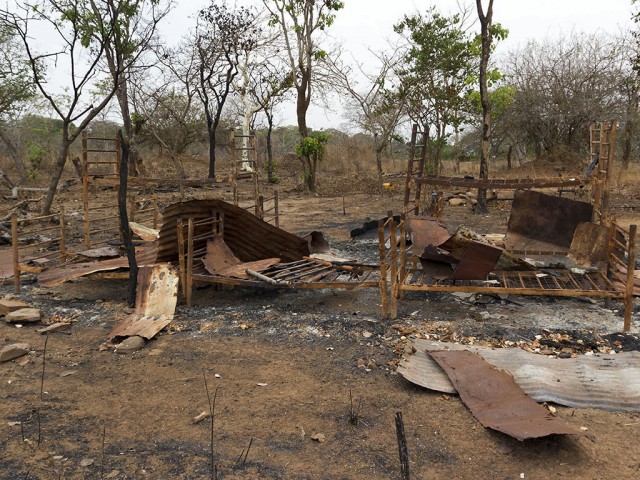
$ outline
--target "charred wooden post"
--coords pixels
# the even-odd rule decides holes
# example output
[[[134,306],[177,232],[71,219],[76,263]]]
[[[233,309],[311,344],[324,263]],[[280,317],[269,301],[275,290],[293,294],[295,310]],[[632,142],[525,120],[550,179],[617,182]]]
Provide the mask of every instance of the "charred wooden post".
[[[631,330],[631,321],[633,306],[634,280],[635,266],[636,236],[637,238],[637,225],[630,225],[628,241],[627,266],[625,291],[624,296],[624,331],[627,332]]]
[[[398,273],[398,253],[397,249],[398,245],[397,224],[393,219],[393,215],[389,211],[390,217],[389,232],[390,263],[391,291],[390,302],[390,310],[391,318],[397,318],[397,307],[398,293],[399,293],[397,285]]]
[[[15,293],[20,293],[20,278],[19,255],[19,249],[18,226],[18,222],[17,213],[14,211],[11,217],[12,231],[12,239],[13,259],[14,281]]]
[[[131,306],[135,305],[137,285],[138,266],[128,218],[126,201],[127,203],[129,145],[124,140],[121,129],[118,133],[118,141],[117,145],[122,149],[122,156],[118,151],[119,168],[118,170],[119,176],[118,204],[120,224],[120,233],[126,250],[129,266],[129,279],[127,295],[127,301]]]
[[[194,225],[193,218],[189,218],[187,225],[187,248],[186,271],[186,296],[185,294],[187,307],[191,307],[192,287],[192,282],[193,260],[194,256],[193,252],[194,244],[193,246],[194,229]]]
[[[86,130],[81,133],[82,145],[82,181],[83,203],[84,216],[83,220],[84,224],[84,240],[86,249],[91,249],[90,232],[89,209],[89,197],[88,158],[88,143]]]
[[[396,432],[401,470],[401,480],[410,480],[408,450],[404,428],[404,425],[402,416],[402,412],[396,412],[395,417]]]
[[[274,190],[274,222],[275,226],[279,228],[279,195],[278,190]]]
[[[386,243],[385,232],[385,228],[388,222],[389,221],[380,220],[378,224],[379,249],[380,265],[380,270],[379,289],[381,298],[382,318],[387,319],[389,315],[389,304],[387,276],[387,257],[385,243]]]

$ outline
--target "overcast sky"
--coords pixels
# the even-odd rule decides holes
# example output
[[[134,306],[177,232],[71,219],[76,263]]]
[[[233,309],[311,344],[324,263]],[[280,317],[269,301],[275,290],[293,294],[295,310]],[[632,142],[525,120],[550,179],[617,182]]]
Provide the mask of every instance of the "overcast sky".
[[[632,11],[631,0],[494,0],[494,20],[509,30],[509,37],[497,50],[496,55],[502,55],[531,39],[541,40],[547,37],[556,37],[562,33],[580,32],[591,33],[598,31],[616,33],[632,27],[631,15]],[[385,48],[388,39],[394,38],[393,27],[405,14],[412,14],[419,11],[424,12],[434,4],[442,14],[458,13],[462,5],[466,5],[470,12],[470,18],[476,19],[475,1],[471,0],[344,0],[345,8],[337,13],[335,24],[328,30],[335,42],[342,44],[346,62],[355,59],[367,66],[371,57],[368,49],[380,51]],[[161,33],[169,43],[176,43],[195,26],[198,11],[209,4],[211,0],[175,0],[175,7],[163,22]],[[331,112],[314,104],[309,112],[308,123],[314,129],[347,127],[342,115],[342,108],[338,103]],[[280,124],[295,124],[295,110],[292,106],[282,109],[279,120]],[[228,4],[247,4],[262,5],[262,0],[227,0]],[[480,30],[476,21],[475,29]]]
[[[557,37],[560,33],[582,32],[589,33],[598,31],[616,33],[632,26],[631,17],[632,8],[630,0],[494,0],[494,20],[509,30],[509,37],[496,53],[501,55],[531,39],[541,40],[547,37]],[[460,5],[467,5],[473,19],[477,18],[474,1],[466,0],[440,0],[430,1],[408,0],[344,0],[345,8],[338,12],[335,23],[330,30],[330,35],[343,44],[347,59],[355,58],[366,63],[369,48],[373,50],[384,49],[387,39],[393,36],[393,26],[403,15],[425,10],[434,4],[441,13],[454,13],[460,11]],[[179,0],[163,30],[171,41],[176,41],[195,24],[195,15],[198,10],[211,2],[203,0]],[[345,122],[337,105],[334,112],[326,112],[323,108],[311,107],[308,124],[314,128],[340,127]],[[295,110],[292,106],[282,111],[281,120],[283,124],[295,124]],[[253,4],[260,5],[261,1],[257,0]]]

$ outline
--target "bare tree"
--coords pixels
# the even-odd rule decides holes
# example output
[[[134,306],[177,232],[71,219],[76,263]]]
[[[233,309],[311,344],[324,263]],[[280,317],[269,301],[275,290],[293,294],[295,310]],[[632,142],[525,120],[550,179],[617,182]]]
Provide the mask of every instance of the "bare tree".
[[[476,0],[477,9],[481,27],[481,53],[479,71],[480,95],[483,114],[481,146],[480,171],[480,179],[488,179],[488,166],[491,132],[491,109],[487,81],[487,70],[489,58],[491,50],[492,34],[491,30],[493,14],[493,0],[490,0],[485,14],[482,4],[482,0]],[[476,210],[477,213],[488,213],[486,192],[486,188],[479,188]]]
[[[508,114],[511,129],[519,133],[536,151],[538,157],[543,153],[561,145],[575,152],[588,144],[588,127],[590,122],[607,118],[624,118],[628,100],[632,111],[635,96],[633,74],[629,65],[629,45],[620,39],[601,33],[590,35],[573,33],[572,35],[530,43],[508,55],[505,70],[514,91],[513,98]]]
[[[184,43],[180,46],[171,50],[158,49],[153,67],[132,76],[132,91],[131,100],[141,122],[141,132],[136,135],[141,140],[150,137],[150,141],[160,146],[167,151],[178,175],[182,178],[186,178],[186,174],[179,157],[187,151],[189,146],[198,141],[206,141],[206,123],[202,109],[197,105],[198,62],[195,49]]]
[[[15,166],[21,179],[25,178],[26,170],[18,146],[7,128],[8,124],[16,115],[19,111],[21,106],[33,98],[35,92],[32,84],[29,80],[29,67],[15,33],[8,25],[0,24],[0,139],[5,144],[7,151]]]
[[[332,25],[337,11],[343,8],[344,2],[336,0],[262,0],[271,15],[271,24],[280,26],[285,44],[289,67],[292,73],[293,86],[297,93],[296,106],[297,123],[302,145],[309,136],[309,132],[306,115],[309,108],[316,79],[314,74],[317,63],[326,57],[326,52],[317,45],[317,38],[320,33]],[[300,155],[303,168],[305,193],[315,191],[316,185],[316,174],[314,156],[308,154],[308,148],[301,148],[300,151],[307,152]],[[318,143],[307,139],[306,146]]]
[[[199,64],[199,80],[198,95],[203,105],[206,117],[209,142],[209,178],[215,178],[216,146],[216,131],[221,119],[224,106],[231,91],[233,82],[238,73],[239,60],[255,48],[260,31],[255,24],[255,10],[243,7],[230,11],[225,4],[218,5],[213,2],[210,6],[200,11],[195,43]]]
[[[467,120],[467,98],[471,88],[469,80],[477,64],[477,55],[473,46],[473,41],[466,27],[468,11],[463,11],[446,17],[432,7],[424,14],[416,14],[404,17],[393,29],[403,36],[407,45],[401,55],[405,63],[398,69],[404,95],[407,99],[407,111],[413,122],[420,124],[425,132],[429,132],[430,140],[428,144],[429,158],[428,166],[432,173],[439,173],[441,169],[440,155],[449,135],[451,126],[456,129]]]
[[[85,34],[90,36],[95,44],[103,44],[106,66],[116,88],[115,94],[121,113],[125,134],[129,143],[129,152],[130,172],[135,175],[140,174],[143,167],[136,146],[136,132],[130,109],[129,78],[136,67],[139,60],[150,47],[156,33],[159,22],[167,15],[172,5],[170,0],[89,0],[90,9],[98,27],[109,17],[103,18],[107,11],[115,12],[119,11],[124,12],[123,19],[115,24],[111,35],[103,39],[101,33],[101,28],[97,28],[93,23],[87,23]]]
[[[42,210],[45,215],[49,213],[67,158],[69,147],[92,120],[109,102],[115,93],[117,83],[103,95],[99,104],[86,104],[87,91],[95,80],[99,72],[99,63],[104,55],[105,45],[112,40],[116,24],[126,19],[125,5],[120,5],[120,9],[113,10],[105,3],[101,3],[101,10],[104,14],[95,26],[102,41],[91,44],[84,35],[88,23],[97,21],[87,10],[86,2],[79,0],[49,0],[37,6],[19,2],[14,10],[1,9],[0,14],[1,21],[11,27],[22,41],[29,62],[32,79],[38,89],[62,121],[62,138],[46,196]],[[67,95],[61,99],[52,89],[46,78],[46,65],[50,63],[59,65],[65,62],[68,68]],[[37,50],[30,28],[35,21],[49,26],[51,35],[57,35],[56,41],[49,42],[50,50],[41,52]],[[116,76],[121,74],[125,66],[117,65]]]
[[[334,61],[330,62],[334,85],[339,90],[348,95],[351,99],[353,108],[348,112],[357,126],[372,135],[375,145],[376,164],[378,177],[378,189],[382,191],[383,178],[382,155],[389,145],[392,136],[405,110],[405,98],[401,91],[394,87],[394,79],[398,83],[394,75],[395,61],[399,56],[397,49],[389,55],[382,53],[375,54],[381,66],[375,74],[366,73],[361,65],[357,65],[360,73],[366,80],[365,88],[360,88],[353,79],[354,75],[350,68],[340,66]]]

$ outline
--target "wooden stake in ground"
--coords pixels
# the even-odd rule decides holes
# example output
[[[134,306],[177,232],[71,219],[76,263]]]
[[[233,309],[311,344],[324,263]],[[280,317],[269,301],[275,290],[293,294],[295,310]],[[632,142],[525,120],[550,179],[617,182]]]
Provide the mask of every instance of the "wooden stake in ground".
[[[41,377],[40,396],[40,400],[43,400],[44,386],[45,371],[46,365],[46,357],[47,345],[49,336],[47,335],[46,334],[43,352],[42,370]]]
[[[210,451],[211,473],[211,480],[217,480],[218,477],[217,472],[217,466],[215,463],[214,434],[215,408],[218,391],[218,387],[216,387],[214,394],[213,399],[212,399],[208,389],[208,385],[206,377],[206,373],[203,374],[204,380],[205,390],[207,397],[209,407],[209,411],[211,419],[210,440]]]
[[[129,280],[127,296],[127,301],[131,307],[135,305],[137,284],[138,266],[135,254],[135,247],[133,243],[130,229],[126,202],[127,198],[129,145],[124,141],[121,129],[118,133],[122,154],[120,158],[119,179],[118,204],[121,234],[126,251],[129,264]]]
[[[409,462],[408,451],[404,429],[403,419],[402,416],[402,412],[396,412],[395,417],[396,430],[398,446],[399,450],[399,455],[401,467],[401,480],[410,480],[409,469]]]

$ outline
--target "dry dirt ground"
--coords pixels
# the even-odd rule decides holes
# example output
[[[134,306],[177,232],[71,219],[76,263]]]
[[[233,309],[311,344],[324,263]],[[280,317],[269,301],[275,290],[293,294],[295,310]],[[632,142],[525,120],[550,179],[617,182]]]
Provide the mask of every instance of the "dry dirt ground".
[[[522,298],[522,305],[500,302],[474,303],[446,294],[411,295],[401,303],[398,321],[380,320],[378,291],[281,291],[207,288],[196,291],[193,309],[179,306],[173,324],[138,352],[126,355],[100,349],[113,325],[126,315],[125,281],[84,279],[48,290],[29,284],[19,296],[42,309],[47,323],[62,318],[76,320],[72,332],[51,334],[47,341],[30,326],[19,328],[0,322],[1,343],[26,342],[33,347],[26,364],[0,363],[0,479],[208,479],[369,479],[401,478],[393,414],[403,412],[409,452],[411,479],[631,479],[640,478],[640,415],[557,407],[558,415],[576,428],[585,427],[595,438],[554,437],[521,442],[482,427],[457,397],[437,393],[411,385],[395,372],[395,366],[411,335],[500,346],[530,344],[537,334],[549,339],[549,348],[563,349],[561,338],[580,355],[577,338],[586,349],[622,350],[639,349],[637,313],[632,334],[621,335],[620,305],[591,304],[577,299]],[[348,231],[368,218],[381,218],[387,210],[400,210],[400,193],[335,195],[331,196],[305,197],[289,192],[282,201],[283,227],[296,233],[322,229],[340,254],[375,260],[377,244],[350,241]],[[483,232],[502,232],[508,215],[508,204],[500,204],[486,218],[472,214],[465,206],[445,209],[449,225],[465,223]],[[627,191],[615,199],[630,222],[640,202]],[[208,409],[207,387],[212,401],[215,395],[215,419],[194,424],[191,419]],[[0,295],[9,297],[13,288],[2,285]],[[210,192],[198,190],[193,196],[207,196]]]

